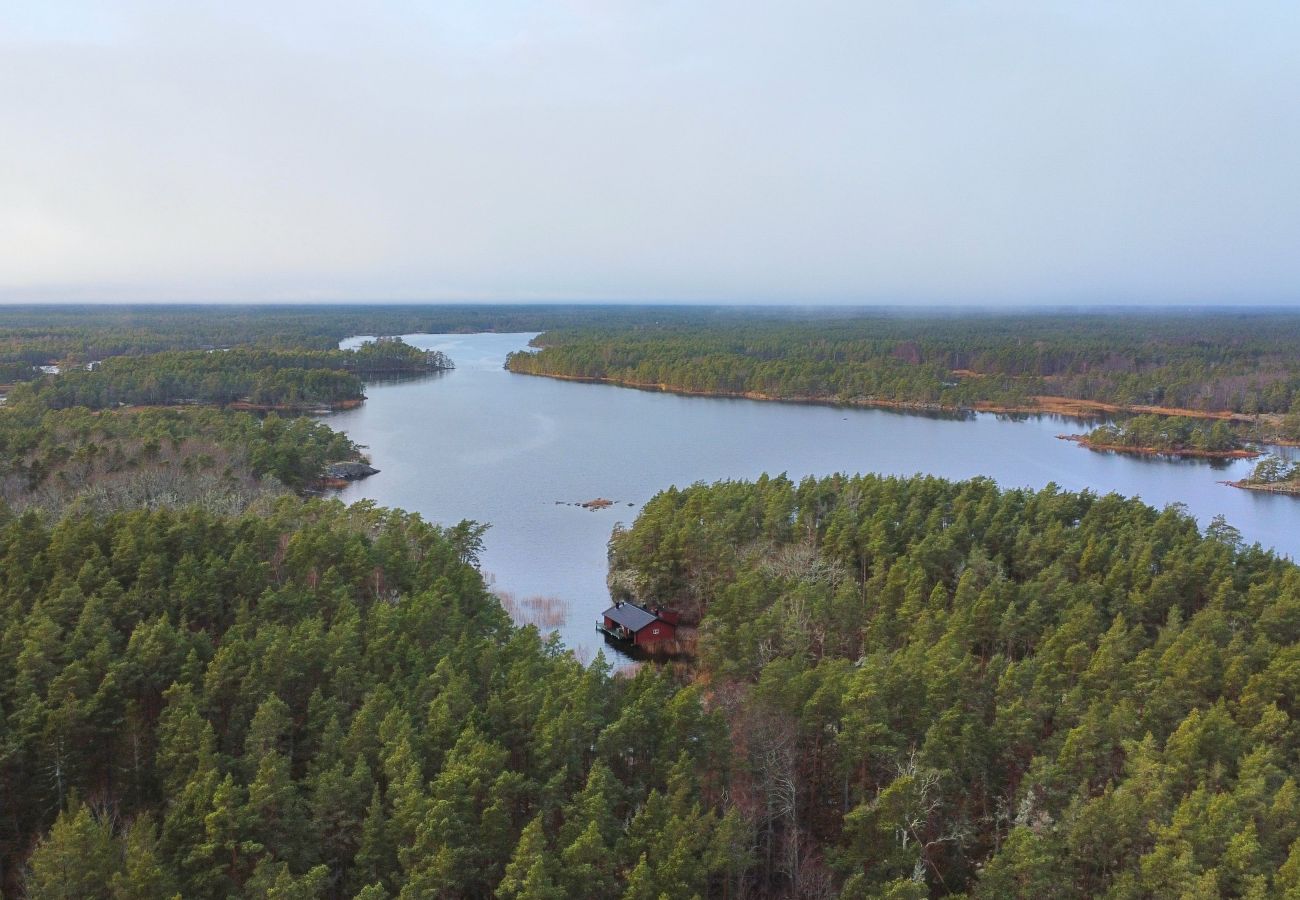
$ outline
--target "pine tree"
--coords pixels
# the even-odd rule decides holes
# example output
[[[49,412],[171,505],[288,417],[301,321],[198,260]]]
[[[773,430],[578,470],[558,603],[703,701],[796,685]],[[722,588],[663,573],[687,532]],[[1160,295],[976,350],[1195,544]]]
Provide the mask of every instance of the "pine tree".
[[[191,688],[186,684],[175,684],[164,695],[167,704],[158,723],[158,748],[156,760],[164,791],[169,796],[178,796],[190,782],[215,769],[216,763],[215,755],[216,737],[211,725],[200,713]]]
[[[496,889],[495,896],[500,900],[547,900],[563,896],[552,878],[542,819],[538,815],[524,829],[502,879]]]
[[[254,780],[249,784],[246,815],[251,839],[277,858],[300,863],[307,850],[308,836],[303,805],[290,775],[288,760],[278,752],[269,751],[261,756]]]
[[[564,849],[561,855],[558,882],[568,897],[584,896],[596,900],[615,896],[614,864],[612,850],[603,840],[598,821],[592,820],[578,837]]]
[[[241,888],[253,866],[256,855],[264,849],[250,835],[252,821],[246,805],[243,791],[231,776],[227,775],[217,786],[213,794],[209,811],[204,818],[204,838],[191,855],[195,861],[206,867],[208,882],[212,889],[231,894]]]
[[[147,815],[133,821],[124,834],[125,848],[123,867],[112,879],[112,900],[158,900],[179,895],[175,881],[161,859],[155,826]]]
[[[598,759],[590,767],[584,787],[564,809],[564,823],[559,833],[559,841],[566,845],[574,841],[594,822],[602,842],[612,845],[621,831],[621,824],[614,813],[622,799],[623,789],[606,764]]]
[[[349,879],[351,889],[359,891],[368,885],[392,886],[391,880],[398,871],[397,852],[393,839],[390,823],[386,816],[380,790],[377,784],[372,791],[371,800],[362,825],[360,844],[356,853]]]
[[[627,878],[624,891],[620,900],[660,900],[663,895],[658,888],[655,874],[649,865],[646,857],[643,853]]]
[[[374,883],[363,887],[353,896],[353,900],[388,900],[391,896],[382,884]]]
[[[259,861],[245,888],[243,896],[249,900],[317,900],[323,896],[329,880],[329,870],[325,865],[317,866],[300,876],[295,877],[286,863],[267,857]]]
[[[115,844],[109,825],[97,819],[87,807],[74,799],[67,809],[60,813],[49,833],[36,847],[28,862],[29,871],[25,881],[26,895],[33,900],[110,900],[110,887],[119,865]]]

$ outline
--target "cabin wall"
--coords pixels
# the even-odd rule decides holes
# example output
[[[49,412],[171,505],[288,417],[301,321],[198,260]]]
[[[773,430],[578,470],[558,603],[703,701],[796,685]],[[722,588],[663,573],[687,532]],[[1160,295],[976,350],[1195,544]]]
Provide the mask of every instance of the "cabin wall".
[[[633,641],[638,645],[646,645],[673,638],[675,634],[675,628],[672,624],[662,621],[656,621],[637,632]]]
[[[679,624],[680,613],[679,611],[660,608],[656,607],[654,611],[659,618],[665,621],[670,625],[674,627]]]

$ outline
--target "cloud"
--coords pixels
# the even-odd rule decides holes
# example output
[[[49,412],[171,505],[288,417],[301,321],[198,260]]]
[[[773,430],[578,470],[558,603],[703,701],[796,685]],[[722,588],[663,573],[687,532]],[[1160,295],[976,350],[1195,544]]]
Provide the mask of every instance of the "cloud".
[[[1300,170],[1292,158],[1300,137],[1300,12],[1291,4],[978,2],[642,3],[306,3],[29,3],[0,23],[0,299],[595,299],[793,302],[1295,302],[1300,281]]]

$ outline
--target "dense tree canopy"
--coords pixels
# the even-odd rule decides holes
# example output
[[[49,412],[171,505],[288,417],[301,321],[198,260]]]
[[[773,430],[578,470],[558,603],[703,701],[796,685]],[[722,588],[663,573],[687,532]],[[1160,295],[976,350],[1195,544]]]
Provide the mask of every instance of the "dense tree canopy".
[[[348,351],[279,350],[171,351],[142,356],[117,356],[88,369],[76,368],[13,387],[0,412],[0,499],[16,510],[34,506],[58,513],[72,507],[99,513],[120,508],[199,504],[209,509],[235,511],[260,494],[315,488],[328,463],[361,459],[360,448],[324,424],[305,417],[255,416],[231,407],[259,410],[278,409],[292,414],[327,404],[361,400],[362,377],[400,377],[442,371],[454,366],[444,353],[419,350],[395,339],[381,339]]]
[[[118,513],[100,521],[73,516],[50,526],[29,513],[0,527],[4,629],[0,637],[0,845],[10,891],[22,883],[29,897],[315,897],[620,896],[623,880],[641,878],[680,897],[717,892],[746,868],[749,840],[740,819],[713,811],[726,770],[726,731],[693,690],[679,690],[668,674],[649,669],[632,679],[612,678],[603,664],[584,667],[533,629],[514,629],[473,565],[480,529],[465,525],[445,531],[398,512],[285,499],[232,519],[192,510]]]
[[[418,350],[398,340],[368,342],[356,350],[287,350],[169,351],[141,357],[117,356],[88,368],[77,368],[14,387],[13,402],[36,402],[53,409],[80,406],[96,409],[131,404],[211,403],[225,405],[241,400],[256,406],[293,408],[361,399],[363,375],[419,374],[451,368],[453,363],[441,352]]]
[[[361,459],[361,449],[323,423],[304,417],[255,416],[228,407],[238,401],[249,408],[282,408],[292,413],[311,404],[361,398],[361,383],[355,371],[387,375],[447,369],[452,364],[443,354],[428,354],[395,340],[365,344],[356,351],[290,351],[170,352],[141,357],[115,357],[89,370],[77,369],[14,387],[0,411],[0,500],[16,511],[32,506],[59,513],[75,507],[91,514],[132,507],[181,506],[193,502],[212,510],[236,511],[261,494],[314,488],[328,463]]]
[[[516,372],[588,378],[686,391],[762,394],[768,397],[966,407],[982,404],[1034,408],[1036,396],[1049,395],[1119,404],[1277,414],[1300,411],[1300,322],[1294,315],[1205,313],[1190,315],[1128,313],[936,316],[928,313],[885,315],[876,313],[817,320],[708,321],[643,325],[635,328],[594,326],[550,330],[537,341],[541,352],[512,354],[507,366]]]
[[[115,356],[142,356],[168,351],[236,348],[332,350],[345,338],[357,335],[396,335],[416,333],[536,331],[597,321],[609,324],[630,324],[668,320],[694,321],[702,315],[700,308],[630,306],[455,304],[423,305],[82,305],[0,305],[0,384],[38,377],[37,366],[64,363],[68,368]],[[749,317],[763,312],[736,310],[725,313],[710,309],[704,316]]]
[[[1300,889],[1300,731],[1296,727],[1294,658],[1300,651],[1300,568],[1241,544],[1233,528],[1218,522],[1204,534],[1176,507],[1161,512],[1116,496],[999,490],[991,483],[858,476],[792,483],[783,477],[666,491],[648,504],[634,526],[613,539],[611,584],[624,595],[675,605],[699,624],[698,659],[711,696],[727,711],[736,756],[731,797],[755,827],[759,881],[797,894],[828,882],[849,896],[922,896],[964,891],[975,897],[1277,896]]]
[[[303,490],[313,485],[328,462],[359,459],[361,450],[345,436],[310,418],[258,417],[248,413],[202,408],[153,408],[127,411],[45,410],[30,405],[9,407],[0,412],[0,500],[17,511],[32,506],[58,512],[81,503],[96,511],[142,505],[175,505],[214,499],[223,507],[231,501],[281,489]]]
[[[549,326],[541,353],[511,357],[511,368],[705,390],[946,405],[1031,403],[1043,391],[1114,402],[1234,410],[1298,434],[1295,320],[1274,316],[956,318],[665,310],[379,308],[369,319],[348,307],[162,311],[0,311],[0,373],[19,381],[0,410],[0,881],[5,895],[45,898],[614,898],[1300,897],[1300,567],[1242,542],[1222,520],[1201,531],[1187,514],[1113,496],[999,489],[990,482],[843,476],[795,483],[783,476],[665,490],[609,542],[612,593],[680,611],[685,658],[614,675],[602,659],[584,666],[554,640],[512,624],[476,568],[485,526],[435,527],[405,512],[306,498],[329,461],[360,459],[360,448],[319,421],[238,407],[302,408],[361,397],[361,379],[439,370],[451,362],[388,339],[337,351],[346,334]],[[1205,420],[1143,415],[1096,433],[1115,442],[1174,448],[1227,449],[1242,436]],[[1292,464],[1270,456],[1250,482],[1283,490],[1298,476]],[[25,371],[54,361],[73,364],[51,377]]]
[[[698,671],[644,669],[630,680],[579,664],[557,645],[511,625],[473,567],[480,528],[437,529],[403,513],[286,498],[231,518],[192,510],[117,513],[98,521],[73,515],[50,525],[27,513],[0,528],[5,632],[0,637],[4,870],[33,897],[250,896],[566,897],[819,896],[1277,896],[1300,886],[1300,803],[1292,657],[1300,646],[1300,569],[1240,541],[1220,522],[1201,535],[1187,515],[1109,496],[999,490],[990,483],[863,477],[801,482],[771,478],[664,492],[613,542],[611,579],[620,592],[673,603],[699,625]]]

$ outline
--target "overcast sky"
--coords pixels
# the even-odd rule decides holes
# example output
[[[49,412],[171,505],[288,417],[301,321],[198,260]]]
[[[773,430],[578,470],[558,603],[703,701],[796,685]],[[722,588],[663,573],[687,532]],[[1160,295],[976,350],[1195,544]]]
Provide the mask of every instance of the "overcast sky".
[[[0,300],[490,300],[571,299],[852,303],[1300,303],[1300,2],[1125,0],[755,2],[564,0],[545,2],[143,2],[11,0],[0,7]]]

